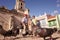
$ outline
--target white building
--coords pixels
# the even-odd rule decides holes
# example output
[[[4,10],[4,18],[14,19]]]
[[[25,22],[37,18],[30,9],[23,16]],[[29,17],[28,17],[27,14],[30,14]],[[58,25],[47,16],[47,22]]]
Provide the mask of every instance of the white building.
[[[40,26],[43,28],[48,28],[48,23],[47,18],[47,14],[45,13],[44,15],[40,15],[40,16],[36,18],[40,20]]]

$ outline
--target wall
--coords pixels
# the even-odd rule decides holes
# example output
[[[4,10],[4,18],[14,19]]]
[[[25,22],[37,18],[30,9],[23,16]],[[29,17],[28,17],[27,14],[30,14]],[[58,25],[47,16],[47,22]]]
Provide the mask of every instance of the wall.
[[[42,15],[38,17],[40,21],[40,24],[42,28],[48,28],[48,23],[47,18],[47,14],[43,14],[45,15]]]
[[[56,19],[57,25],[58,30],[60,30],[60,15],[56,15]]]
[[[54,20],[48,21],[49,27],[56,27],[57,23],[55,18]]]

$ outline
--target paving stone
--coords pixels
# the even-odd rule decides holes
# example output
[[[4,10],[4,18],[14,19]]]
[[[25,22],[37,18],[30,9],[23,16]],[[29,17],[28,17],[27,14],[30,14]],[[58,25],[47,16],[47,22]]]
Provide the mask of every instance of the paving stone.
[[[17,36],[5,37],[5,40],[43,40],[43,38],[39,37],[20,37],[20,35],[17,35]],[[53,39],[58,40],[60,40],[60,34],[55,33],[52,35]],[[4,36],[0,35],[0,40],[3,40],[4,38]],[[49,37],[46,38],[49,39]]]
[[[4,36],[2,35],[0,35],[0,40],[3,40],[4,38]]]

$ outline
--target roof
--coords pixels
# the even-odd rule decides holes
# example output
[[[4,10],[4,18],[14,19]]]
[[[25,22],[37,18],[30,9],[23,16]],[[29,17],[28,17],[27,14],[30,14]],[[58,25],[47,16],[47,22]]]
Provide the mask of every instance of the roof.
[[[56,16],[48,15],[47,16],[48,21],[56,19]]]
[[[47,17],[48,19],[55,18],[55,16],[49,15],[47,15]]]

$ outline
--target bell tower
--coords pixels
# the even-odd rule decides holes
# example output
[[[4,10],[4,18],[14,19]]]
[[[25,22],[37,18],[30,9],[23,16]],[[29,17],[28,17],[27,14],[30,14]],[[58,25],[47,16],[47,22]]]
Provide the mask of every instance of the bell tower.
[[[25,1],[23,0],[16,0],[15,8],[17,11],[17,12],[21,11],[21,12],[25,10]]]

